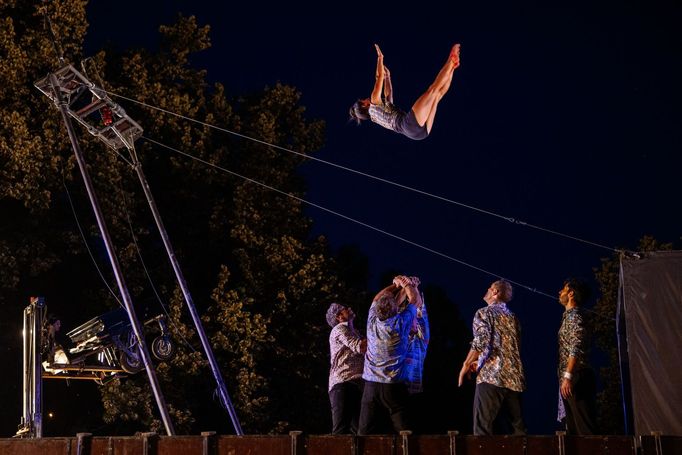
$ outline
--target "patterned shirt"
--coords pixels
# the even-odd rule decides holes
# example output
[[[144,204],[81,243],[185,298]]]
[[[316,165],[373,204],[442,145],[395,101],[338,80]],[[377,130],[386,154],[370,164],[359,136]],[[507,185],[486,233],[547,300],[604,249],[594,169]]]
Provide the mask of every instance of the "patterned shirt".
[[[405,382],[405,371],[404,367],[409,335],[413,320],[416,316],[416,306],[408,305],[404,310],[393,316],[382,321],[378,319],[376,312],[377,302],[373,302],[369,310],[367,326],[367,351],[365,356],[364,371],[362,377],[368,381],[383,383],[392,383]]]
[[[411,332],[409,336],[408,346],[405,361],[406,378],[409,393],[419,393],[423,391],[422,380],[424,363],[427,351],[430,334],[428,318],[425,305],[423,305],[421,309],[417,311],[416,323],[416,332]]]
[[[559,353],[558,374],[560,380],[567,367],[569,357],[574,356],[576,360],[575,366],[572,372],[577,372],[584,368],[588,367],[589,349],[589,342],[590,336],[587,324],[587,319],[584,311],[579,307],[575,307],[567,310],[563,313],[562,322],[558,334]]]
[[[329,339],[331,360],[331,364],[328,389],[331,390],[334,385],[344,382],[361,378],[363,372],[364,356],[360,349],[362,338],[359,333],[346,322],[340,322],[331,331]]]
[[[471,348],[479,353],[477,383],[486,383],[520,392],[525,389],[525,380],[522,362],[520,356],[520,325],[518,319],[507,307],[504,302],[491,304],[477,311],[473,321],[473,332],[474,338],[471,344]]]
[[[382,104],[370,104],[369,113],[371,121],[391,130],[396,131],[396,125],[399,118],[406,114],[393,104],[387,101]]]

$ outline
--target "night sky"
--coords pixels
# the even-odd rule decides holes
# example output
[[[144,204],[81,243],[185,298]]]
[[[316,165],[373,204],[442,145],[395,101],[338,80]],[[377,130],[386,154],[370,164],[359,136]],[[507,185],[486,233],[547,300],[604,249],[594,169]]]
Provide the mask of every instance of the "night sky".
[[[234,2],[121,0],[114,2],[94,2],[88,8],[89,29],[85,52],[92,53],[107,43],[121,49],[132,46],[156,47],[158,25],[172,22],[178,12],[196,15],[200,24],[211,24],[212,48],[193,58],[193,63],[208,70],[209,81],[221,81],[230,95],[238,95],[280,82],[298,87],[309,116],[327,121],[326,145],[315,157],[501,215],[611,247],[634,248],[645,233],[664,241],[679,241],[682,230],[679,196],[682,106],[682,6],[618,2],[550,8],[500,8],[486,1],[475,11],[455,4],[430,10],[423,4],[383,12],[359,2],[344,2],[334,6],[236,6]],[[333,248],[355,244],[369,257],[372,289],[386,286],[378,279],[388,268],[421,277],[424,283],[444,288],[468,325],[489,283],[499,275],[555,296],[567,276],[592,277],[592,271],[610,251],[533,229],[395,187],[317,162],[308,162],[302,170],[308,183],[307,200],[490,272],[492,276],[312,207],[306,212],[314,221],[314,234],[326,234]],[[392,75],[396,104],[407,110],[433,79],[456,41],[462,44],[461,61],[449,93],[441,101],[430,137],[417,143],[368,122],[358,127],[348,121],[348,108],[356,99],[370,96],[376,60],[373,43],[380,43]],[[556,335],[562,310],[557,300],[518,288],[510,307],[521,318],[528,389],[523,400],[530,434],[553,433],[556,396]],[[457,372],[461,361],[445,367]]]

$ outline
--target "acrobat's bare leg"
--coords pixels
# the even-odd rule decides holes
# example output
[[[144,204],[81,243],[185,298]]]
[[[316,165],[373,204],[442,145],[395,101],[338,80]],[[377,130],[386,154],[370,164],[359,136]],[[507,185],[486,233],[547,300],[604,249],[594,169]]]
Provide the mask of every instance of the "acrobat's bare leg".
[[[412,107],[414,113],[417,121],[420,126],[426,125],[427,131],[430,133],[433,123],[438,103],[449,89],[452,79],[454,71],[459,65],[459,44],[455,44],[452,49],[449,57],[445,64],[441,69],[433,82],[424,94],[419,97]]]

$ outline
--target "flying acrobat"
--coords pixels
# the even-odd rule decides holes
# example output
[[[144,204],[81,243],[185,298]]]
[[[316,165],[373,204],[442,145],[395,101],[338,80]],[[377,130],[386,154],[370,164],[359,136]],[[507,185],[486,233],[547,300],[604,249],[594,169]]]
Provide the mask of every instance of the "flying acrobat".
[[[376,80],[370,98],[360,99],[350,107],[350,117],[359,123],[363,120],[370,120],[388,129],[404,135],[413,140],[420,140],[426,138],[431,132],[438,104],[449,88],[452,80],[454,71],[460,64],[460,44],[454,44],[446,62],[427,91],[420,96],[413,105],[408,114],[393,104],[393,93],[390,72],[383,62],[384,57],[379,47],[376,43],[377,56]]]

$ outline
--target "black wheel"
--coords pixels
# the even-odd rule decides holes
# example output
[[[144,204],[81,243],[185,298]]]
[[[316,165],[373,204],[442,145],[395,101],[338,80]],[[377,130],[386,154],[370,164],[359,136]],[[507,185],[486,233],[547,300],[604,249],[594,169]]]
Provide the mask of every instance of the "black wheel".
[[[159,336],[153,340],[151,347],[152,353],[158,360],[163,361],[167,361],[171,359],[174,355],[176,351],[176,347],[175,345],[168,336]]]
[[[119,355],[119,362],[122,368],[126,373],[133,374],[137,373],[143,369],[144,369],[144,364],[139,349],[135,349],[131,352],[126,352],[122,351]]]
[[[118,359],[122,369],[127,373],[134,374],[144,369],[144,364],[138,343],[132,331],[130,331],[122,337],[123,344],[120,346]]]

